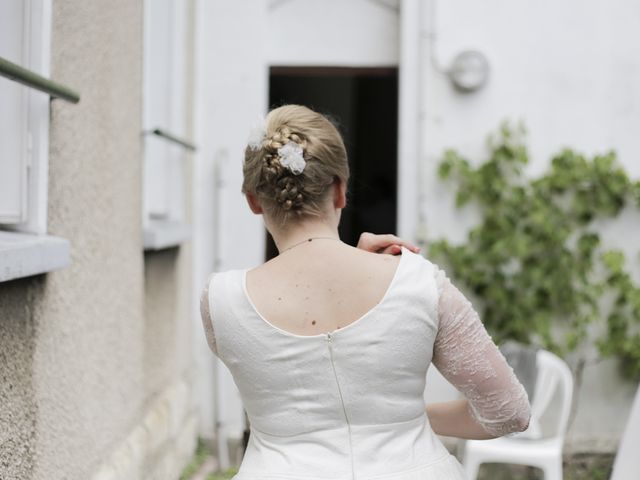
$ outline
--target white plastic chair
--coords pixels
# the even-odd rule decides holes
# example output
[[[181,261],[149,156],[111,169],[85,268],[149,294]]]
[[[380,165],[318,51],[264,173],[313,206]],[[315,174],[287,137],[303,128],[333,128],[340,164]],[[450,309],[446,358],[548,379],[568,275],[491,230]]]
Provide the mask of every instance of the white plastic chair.
[[[469,440],[465,442],[463,464],[468,480],[475,480],[481,463],[507,463],[534,466],[543,470],[545,480],[562,480],[562,452],[571,406],[573,391],[573,379],[570,369],[564,361],[549,351],[539,350],[536,355],[537,376],[534,397],[531,402],[532,416],[527,430],[512,436],[486,440]],[[562,402],[556,431],[553,436],[543,438],[539,421],[548,406],[557,388],[562,390]]]

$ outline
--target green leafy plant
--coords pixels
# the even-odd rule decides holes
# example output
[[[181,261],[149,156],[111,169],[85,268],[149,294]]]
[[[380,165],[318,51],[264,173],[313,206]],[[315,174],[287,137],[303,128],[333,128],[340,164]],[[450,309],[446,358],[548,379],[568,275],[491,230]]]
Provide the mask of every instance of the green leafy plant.
[[[189,480],[196,477],[200,478],[205,474],[207,480],[227,480],[232,478],[238,472],[237,468],[230,468],[223,472],[210,473],[211,467],[205,466],[205,462],[212,457],[213,453],[211,446],[203,439],[199,437],[197,444],[196,450],[193,457],[188,465],[184,469],[180,476],[180,480]]]
[[[444,239],[431,244],[431,255],[443,259],[453,277],[480,300],[483,321],[496,340],[514,339],[526,343],[534,343],[563,355],[592,340],[590,331],[600,331],[595,341],[601,355],[620,358],[623,372],[627,377],[640,377],[640,290],[626,270],[626,259],[621,251],[604,248],[594,222],[616,216],[627,206],[640,207],[640,181],[632,181],[617,161],[614,151],[588,158],[570,149],[565,149],[552,158],[549,170],[535,179],[525,175],[524,168],[528,162],[524,127],[505,124],[489,139],[489,159],[476,167],[454,150],[447,150],[439,166],[439,176],[456,184],[456,203],[459,209],[473,202],[481,213],[480,223],[469,232],[466,244],[454,245]],[[640,216],[636,228],[640,228]]]
[[[197,442],[196,450],[193,457],[188,465],[184,469],[180,476],[180,480],[189,480],[201,468],[205,461],[207,457],[211,455],[210,450],[203,439],[199,438]]]

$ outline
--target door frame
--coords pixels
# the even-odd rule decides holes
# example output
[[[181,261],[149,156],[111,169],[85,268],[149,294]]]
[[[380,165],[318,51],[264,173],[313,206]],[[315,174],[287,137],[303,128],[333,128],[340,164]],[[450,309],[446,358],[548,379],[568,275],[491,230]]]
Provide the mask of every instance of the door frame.
[[[418,229],[419,205],[419,186],[421,181],[419,164],[422,160],[420,155],[421,107],[421,88],[423,75],[421,69],[421,0],[403,0],[400,9],[400,46],[399,57],[398,142],[397,233],[401,238],[415,242],[420,242]]]

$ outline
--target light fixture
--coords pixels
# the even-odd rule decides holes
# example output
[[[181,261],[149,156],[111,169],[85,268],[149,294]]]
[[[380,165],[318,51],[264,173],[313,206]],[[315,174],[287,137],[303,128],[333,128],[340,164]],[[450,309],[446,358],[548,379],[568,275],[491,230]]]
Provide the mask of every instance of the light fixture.
[[[489,73],[489,64],[485,55],[478,51],[472,50],[466,50],[458,54],[453,60],[451,66],[448,70],[448,75],[452,83],[459,91],[466,92],[472,92],[478,90],[486,84]]]

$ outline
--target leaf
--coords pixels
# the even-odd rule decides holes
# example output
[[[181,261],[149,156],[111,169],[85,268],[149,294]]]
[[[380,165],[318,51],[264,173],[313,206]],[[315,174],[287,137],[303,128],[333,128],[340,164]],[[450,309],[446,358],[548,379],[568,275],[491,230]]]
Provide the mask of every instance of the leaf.
[[[603,253],[602,256],[602,260],[604,264],[610,271],[614,273],[618,273],[622,271],[625,262],[625,258],[624,254],[620,251],[616,250],[611,250]]]
[[[635,202],[640,208],[640,181],[632,181],[617,161],[615,152],[611,151],[590,158],[570,148],[565,148],[552,157],[548,169],[536,178],[526,177],[522,168],[528,161],[524,126],[504,121],[497,131],[488,137],[488,158],[474,166],[454,150],[446,150],[438,167],[438,174],[454,188],[456,205],[461,207],[473,202],[479,207],[481,217],[463,244],[454,246],[445,241],[431,243],[430,253],[452,267],[447,271],[465,291],[474,293],[480,303],[476,305],[487,327],[498,340],[510,338],[525,342],[533,341],[557,352],[566,352],[592,341],[602,354],[617,357],[627,375],[640,374],[640,314],[640,290],[627,271],[625,255],[617,250],[603,250],[599,234],[591,228],[591,222],[616,216],[625,206]],[[592,325],[599,323],[603,333],[593,341],[586,335]],[[603,302],[602,297],[611,298],[613,302]]]

